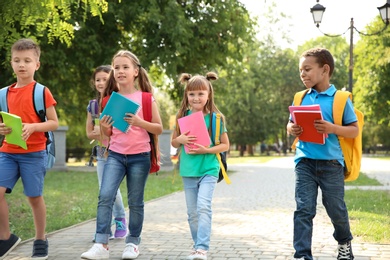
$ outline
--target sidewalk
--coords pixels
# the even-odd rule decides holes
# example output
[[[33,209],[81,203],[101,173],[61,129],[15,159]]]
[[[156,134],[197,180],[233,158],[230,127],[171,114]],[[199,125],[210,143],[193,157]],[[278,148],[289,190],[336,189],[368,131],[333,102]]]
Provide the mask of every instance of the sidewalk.
[[[263,259],[291,259],[294,251],[292,246],[293,212],[295,208],[293,162],[291,157],[284,157],[265,164],[232,165],[228,168],[235,171],[231,176],[232,184],[220,183],[216,189],[213,204],[213,228],[208,259],[218,260]],[[140,249],[141,255],[136,259],[184,259],[189,253],[192,245],[186,217],[186,210],[183,192],[179,192],[145,203],[145,220]],[[49,246],[49,259],[63,260],[80,259],[81,253],[89,249],[92,245],[91,240],[95,230],[95,220],[91,220],[72,227],[48,234]],[[313,251],[316,260],[328,260],[336,258],[336,250],[337,244],[332,237],[333,229],[319,198],[317,215],[314,220]],[[390,259],[390,245],[361,243],[357,237],[353,242],[353,249],[356,260],[369,260]],[[362,169],[372,176],[378,173],[382,181],[389,185],[390,181],[389,162],[370,158],[363,160]],[[16,260],[29,259],[32,249],[32,240],[22,242],[5,260]],[[123,240],[112,240],[110,244],[110,259],[120,259],[125,245]]]

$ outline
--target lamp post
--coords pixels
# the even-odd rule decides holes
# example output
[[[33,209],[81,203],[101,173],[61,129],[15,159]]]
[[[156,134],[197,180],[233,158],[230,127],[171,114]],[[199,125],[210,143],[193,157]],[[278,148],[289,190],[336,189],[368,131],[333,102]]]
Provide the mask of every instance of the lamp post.
[[[378,7],[381,17],[385,25],[383,29],[377,32],[368,34],[363,33],[357,30],[354,26],[354,21],[352,17],[351,19],[349,28],[350,34],[350,45],[349,74],[349,85],[348,89],[351,93],[353,89],[353,65],[354,67],[353,60],[353,31],[356,30],[360,34],[366,36],[370,36],[379,34],[386,29],[390,22],[390,0],[387,0],[387,3],[380,7]],[[319,5],[319,0],[317,0],[317,4],[310,9],[313,17],[314,22],[319,29],[319,24],[321,23],[323,14],[324,14],[326,8],[320,4]],[[333,37],[337,37],[343,34],[336,35],[332,35],[324,33],[320,30],[325,36]]]

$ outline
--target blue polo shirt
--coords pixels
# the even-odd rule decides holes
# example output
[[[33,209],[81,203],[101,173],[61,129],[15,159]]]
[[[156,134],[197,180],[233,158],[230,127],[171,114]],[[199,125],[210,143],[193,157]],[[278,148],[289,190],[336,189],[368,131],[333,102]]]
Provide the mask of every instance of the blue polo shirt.
[[[325,144],[318,144],[302,141],[298,141],[296,145],[296,153],[294,159],[295,165],[303,158],[307,158],[321,160],[338,160],[344,167],[344,159],[337,135],[333,134],[328,134],[328,136],[325,140]],[[334,124],[333,115],[333,106],[334,96],[337,90],[332,83],[329,88],[325,92],[318,93],[315,89],[311,88],[306,94],[303,99],[301,105],[310,105],[319,104],[323,115],[323,119]],[[348,99],[344,110],[342,124],[344,125],[348,125],[357,121],[357,119],[352,102]],[[290,119],[291,121],[291,114]]]

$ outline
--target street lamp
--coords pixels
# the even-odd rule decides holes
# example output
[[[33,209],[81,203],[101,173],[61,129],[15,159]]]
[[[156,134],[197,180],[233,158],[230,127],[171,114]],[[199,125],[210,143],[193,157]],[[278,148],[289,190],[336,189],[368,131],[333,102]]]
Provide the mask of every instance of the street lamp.
[[[384,28],[378,32],[367,34],[358,31],[356,27],[354,27],[354,23],[353,18],[351,18],[349,30],[350,30],[350,49],[349,72],[349,91],[352,92],[353,86],[353,30],[357,30],[355,31],[362,35],[367,36],[377,35],[381,33],[386,29],[390,22],[390,0],[387,0],[387,3],[382,6],[378,8],[382,19],[385,24]],[[310,9],[313,17],[314,22],[317,28],[319,28],[319,24],[321,23],[323,14],[324,14],[326,8],[320,4],[319,5],[319,0],[317,0],[317,4]],[[333,37],[337,37],[343,34],[336,35],[332,35],[324,33],[319,29],[322,34],[323,33],[326,36]]]

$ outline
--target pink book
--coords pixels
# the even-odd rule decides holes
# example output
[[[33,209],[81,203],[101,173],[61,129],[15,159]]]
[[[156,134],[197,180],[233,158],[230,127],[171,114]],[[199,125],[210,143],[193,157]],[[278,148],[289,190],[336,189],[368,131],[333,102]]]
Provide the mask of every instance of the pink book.
[[[293,106],[289,106],[289,110],[291,115],[292,115],[293,122],[297,123],[296,122],[295,117],[293,112],[297,110],[304,111],[308,110],[315,111],[319,111],[321,110],[319,105],[317,104],[313,105],[307,105]]]
[[[202,145],[206,147],[210,146],[211,142],[202,111],[199,111],[178,119],[179,128],[181,133],[185,133],[189,131],[188,135],[192,135],[196,136],[196,141],[193,143],[196,143]],[[189,147],[185,146],[184,146],[186,154],[187,153],[189,152]]]

